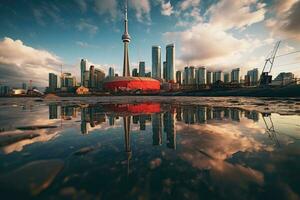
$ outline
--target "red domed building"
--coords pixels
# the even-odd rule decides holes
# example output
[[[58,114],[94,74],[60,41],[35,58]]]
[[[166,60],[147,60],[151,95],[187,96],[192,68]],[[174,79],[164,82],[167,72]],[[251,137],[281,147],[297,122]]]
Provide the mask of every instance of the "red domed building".
[[[157,80],[152,78],[146,77],[132,77],[128,76],[126,77],[109,77],[104,80],[104,87],[107,91],[116,92],[120,91],[127,92],[132,92],[151,93],[159,92],[160,88],[160,82]]]

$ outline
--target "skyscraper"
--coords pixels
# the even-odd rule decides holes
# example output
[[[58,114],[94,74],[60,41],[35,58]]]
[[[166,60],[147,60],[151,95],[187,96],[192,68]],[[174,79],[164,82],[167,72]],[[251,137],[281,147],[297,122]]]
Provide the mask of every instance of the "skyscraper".
[[[216,83],[218,81],[222,81],[223,83],[224,79],[223,72],[221,71],[216,71],[218,72],[214,72],[213,75],[213,83]]]
[[[142,61],[140,62],[139,63],[139,76],[141,77],[145,77],[145,63],[146,62]]]
[[[232,74],[228,73],[224,73],[224,83],[230,83],[231,79],[231,76],[230,75]]]
[[[129,59],[128,46],[131,39],[131,38],[128,32],[128,25],[127,8],[127,1],[125,1],[125,11],[124,18],[125,16],[124,23],[125,27],[124,34],[122,36],[122,40],[124,44],[124,51],[123,68],[123,76],[125,77],[130,76],[129,65]]]
[[[95,87],[98,89],[102,89],[102,84],[105,77],[105,75],[104,71],[99,69],[95,69]]]
[[[235,68],[237,69],[233,69],[231,73],[231,82],[234,83],[240,83],[240,68]]]
[[[163,79],[166,80],[167,76],[166,78],[167,70],[167,63],[165,60],[163,63]]]
[[[90,75],[89,71],[85,71],[84,74],[84,79],[83,86],[85,87],[89,87],[89,81]]]
[[[212,84],[213,80],[213,72],[207,71],[207,79],[206,77],[207,84]]]
[[[191,85],[195,84],[195,67],[194,66],[190,66],[188,70],[188,84]]]
[[[57,83],[58,83],[57,79],[57,75],[56,75],[53,73],[49,73],[49,90],[51,91],[55,91],[57,88]]]
[[[182,72],[181,71],[177,71],[176,74],[176,83],[180,84],[181,86],[182,82]]]
[[[249,82],[251,86],[253,86],[257,84],[258,82],[259,73],[257,68],[253,69],[247,72],[247,74],[249,78]]]
[[[113,67],[109,67],[109,77],[114,77],[115,75],[114,68]]]
[[[206,68],[204,67],[200,67],[196,70],[196,74],[195,77],[196,81],[195,81],[197,85],[202,85],[206,84],[206,77],[207,79],[206,74]]]
[[[138,69],[136,68],[135,67],[132,71],[132,76],[134,77],[138,77],[139,73],[138,75]]]
[[[166,63],[167,61],[166,68],[166,81],[175,81],[175,44],[170,44],[166,46]]]
[[[81,81],[80,79],[81,82],[82,87],[84,84],[84,74],[86,70],[87,62],[87,60],[85,59],[81,59],[81,64],[80,62],[81,70]]]
[[[157,78],[160,79],[161,77],[161,47],[159,46],[152,46],[152,76],[153,78]]]
[[[184,69],[184,81],[183,79],[184,85],[188,85],[189,79],[189,68],[187,65]]]
[[[95,88],[96,84],[95,86],[95,68],[92,64],[90,67],[90,71],[88,72],[90,72],[89,81],[89,87],[91,88]]]

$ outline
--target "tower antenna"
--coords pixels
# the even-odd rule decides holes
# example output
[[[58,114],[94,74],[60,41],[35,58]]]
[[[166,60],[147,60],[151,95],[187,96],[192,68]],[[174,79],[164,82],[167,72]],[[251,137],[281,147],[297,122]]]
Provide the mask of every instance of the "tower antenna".
[[[124,44],[124,50],[123,67],[123,76],[125,77],[130,76],[129,63],[129,57],[128,46],[131,39],[131,38],[128,32],[128,19],[127,12],[128,2],[129,1],[125,0],[124,19],[124,34],[122,36],[122,40]]]

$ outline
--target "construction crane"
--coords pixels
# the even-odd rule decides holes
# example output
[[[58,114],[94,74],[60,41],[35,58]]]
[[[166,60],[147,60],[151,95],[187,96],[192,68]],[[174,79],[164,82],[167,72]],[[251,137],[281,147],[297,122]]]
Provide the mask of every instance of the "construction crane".
[[[259,86],[268,86],[272,81],[272,75],[269,75],[271,72],[274,62],[276,55],[278,51],[279,46],[281,42],[282,41],[278,41],[275,45],[274,49],[273,50],[270,54],[265,61],[265,62],[260,78],[259,82]],[[266,68],[269,63],[270,65],[269,70],[266,70]]]

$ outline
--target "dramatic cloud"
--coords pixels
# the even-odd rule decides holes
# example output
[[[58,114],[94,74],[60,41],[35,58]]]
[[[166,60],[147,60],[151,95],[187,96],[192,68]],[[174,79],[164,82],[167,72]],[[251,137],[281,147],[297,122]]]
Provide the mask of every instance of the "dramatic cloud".
[[[84,19],[80,19],[80,21],[76,26],[76,27],[79,31],[88,32],[91,34],[95,34],[98,30],[98,26],[91,24],[91,23]]]
[[[162,1],[161,2],[161,14],[167,16],[171,16],[169,15],[173,14],[174,10],[173,12],[173,8],[170,2],[170,1],[165,2],[164,0]]]
[[[165,34],[166,38],[170,38],[179,41],[180,45],[180,49],[182,53],[181,60],[182,61],[178,63],[184,64],[183,65],[187,63],[195,65],[225,65],[233,62],[233,58],[239,58],[240,54],[249,50],[257,45],[255,41],[248,39],[237,39],[231,34],[221,30],[216,27],[206,23],[200,23],[187,30],[180,32],[170,32]],[[238,60],[234,60],[235,62]]]
[[[213,25],[222,27],[225,29],[238,28],[242,28],[264,20],[264,17],[266,12],[265,8],[265,4],[259,3],[255,0],[246,0],[242,1],[230,0],[221,0],[216,4],[212,5],[207,12],[210,17],[210,21]]]
[[[275,34],[283,35],[283,36],[294,39],[299,40],[300,40],[300,25],[299,21],[300,17],[300,1],[296,0],[289,0],[285,1],[277,1],[277,4],[274,5],[274,11],[273,15],[275,15],[269,19],[266,23],[268,27],[272,29]]]
[[[150,17],[151,5],[149,1],[150,0],[129,0],[129,6],[135,10],[136,12],[136,16],[138,21],[141,22],[145,22],[150,23],[151,19]]]
[[[117,8],[117,1],[115,0],[95,0],[95,9],[96,11],[99,15],[108,14],[111,16],[113,20],[116,18],[118,13]]]
[[[61,63],[60,59],[55,55],[44,50],[35,49],[31,47],[24,45],[22,41],[18,40],[14,40],[7,37],[0,41],[0,79],[3,81],[7,81],[8,84],[15,86],[23,82],[27,82],[30,80],[34,80],[34,85],[41,86],[46,86],[48,79],[48,72],[57,72]]]
[[[178,44],[181,55],[177,61],[179,67],[181,68],[187,64],[192,65],[205,65],[214,68],[224,69],[224,67],[232,68],[243,65],[240,63],[245,63],[245,55],[249,54],[256,48],[261,46],[266,43],[257,39],[252,36],[246,35],[243,37],[239,37],[234,33],[234,29],[244,29],[256,23],[263,21],[266,13],[265,7],[266,5],[261,3],[256,0],[246,0],[242,1],[228,0],[221,0],[209,7],[203,16],[201,16],[200,1],[194,0],[185,0],[179,4],[180,12],[177,13],[178,19],[176,26],[186,27],[186,29],[182,31],[164,33],[165,38],[169,40],[175,40]]]

